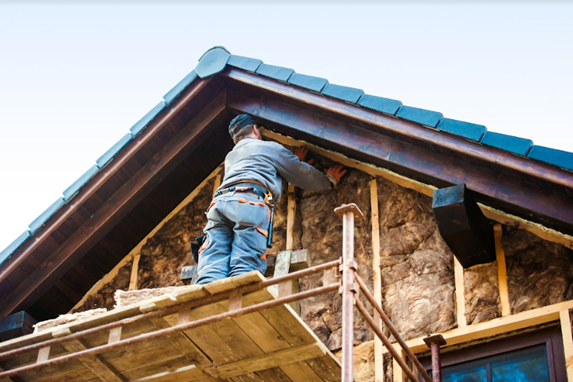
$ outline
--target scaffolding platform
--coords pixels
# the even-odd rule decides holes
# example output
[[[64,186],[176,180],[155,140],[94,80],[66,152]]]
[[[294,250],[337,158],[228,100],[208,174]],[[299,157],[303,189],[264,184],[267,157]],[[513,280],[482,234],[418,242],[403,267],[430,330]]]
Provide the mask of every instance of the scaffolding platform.
[[[293,310],[286,304],[271,304],[278,298],[272,288],[263,287],[265,278],[256,271],[243,275],[229,278],[205,285],[181,287],[175,292],[120,308],[95,316],[8,341],[0,344],[0,382],[17,381],[57,382],[68,381],[80,382],[103,381],[292,381],[341,381],[341,364]],[[256,304],[260,307],[249,312],[244,309]]]

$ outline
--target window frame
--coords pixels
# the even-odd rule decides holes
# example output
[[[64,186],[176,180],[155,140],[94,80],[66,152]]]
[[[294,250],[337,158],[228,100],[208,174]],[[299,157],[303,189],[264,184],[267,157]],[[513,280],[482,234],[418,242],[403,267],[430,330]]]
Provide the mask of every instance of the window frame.
[[[509,337],[497,338],[487,342],[469,346],[442,353],[440,357],[442,368],[463,363],[503,354],[514,351],[523,349],[537,345],[545,344],[548,358],[550,382],[567,382],[567,377],[561,327],[558,325],[537,330],[519,334]],[[431,356],[421,357],[420,361],[427,371],[431,372]]]

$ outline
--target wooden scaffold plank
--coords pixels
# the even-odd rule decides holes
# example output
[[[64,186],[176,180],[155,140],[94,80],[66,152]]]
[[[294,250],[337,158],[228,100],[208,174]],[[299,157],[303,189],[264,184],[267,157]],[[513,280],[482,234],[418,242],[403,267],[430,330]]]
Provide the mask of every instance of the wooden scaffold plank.
[[[80,358],[80,362],[101,379],[101,381],[108,382],[123,382],[127,380],[118,372],[106,362],[96,355]],[[74,340],[70,341],[62,342],[62,346],[71,353],[88,349],[81,340]],[[68,335],[72,333],[69,328],[63,328],[65,329],[53,331],[52,334],[55,338],[59,338]]]

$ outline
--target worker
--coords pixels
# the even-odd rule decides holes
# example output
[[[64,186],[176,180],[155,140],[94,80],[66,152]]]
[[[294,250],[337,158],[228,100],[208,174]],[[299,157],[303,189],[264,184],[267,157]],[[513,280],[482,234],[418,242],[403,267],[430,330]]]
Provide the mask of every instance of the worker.
[[[235,144],[233,150],[228,153],[225,160],[225,176],[207,211],[208,222],[204,230],[204,240],[199,252],[197,283],[204,284],[220,279],[256,270],[264,274],[266,267],[266,253],[272,234],[273,203],[279,203],[281,196],[283,179],[299,187],[312,191],[324,191],[334,188],[347,171],[340,165],[332,167],[325,174],[304,161],[308,151],[306,147],[298,148],[294,154],[278,143],[262,140],[261,125],[248,114],[242,114],[235,117],[230,123],[228,130]]]

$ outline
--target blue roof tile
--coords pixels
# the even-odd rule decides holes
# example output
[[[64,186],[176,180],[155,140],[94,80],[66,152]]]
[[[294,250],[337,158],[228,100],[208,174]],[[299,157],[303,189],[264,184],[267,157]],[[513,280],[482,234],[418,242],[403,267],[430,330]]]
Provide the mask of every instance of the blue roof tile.
[[[293,73],[288,82],[291,84],[302,87],[308,89],[312,91],[319,92],[323,89],[328,82],[326,79],[297,73]]]
[[[197,73],[193,70],[167,93],[163,97],[166,104],[168,105],[179,96],[184,89],[192,83],[198,78]]]
[[[262,61],[258,59],[254,59],[246,57],[234,55],[231,55],[228,61],[228,65],[230,65],[247,71],[254,72],[257,70],[262,63]]]
[[[51,217],[65,204],[65,200],[63,198],[59,198],[47,209],[41,214],[29,225],[29,229],[32,234],[34,234],[45,224],[47,220]]]
[[[444,118],[439,123],[437,126],[438,129],[444,131],[469,139],[480,142],[479,141],[487,130],[486,126],[460,121],[454,119]]]
[[[101,169],[134,137],[129,132],[117,142],[105,153],[96,161],[97,167]]]
[[[487,131],[482,138],[480,142],[483,144],[499,148],[508,151],[521,155],[526,156],[533,144],[531,140],[513,136],[498,133]]]
[[[402,101],[380,97],[364,94],[357,103],[364,107],[368,108],[388,114],[394,115],[402,105]]]
[[[31,235],[30,230],[29,232],[28,230],[23,233],[10,244],[1,252],[0,253],[0,267],[2,267],[11,257],[11,256],[16,249],[28,239]]]
[[[538,160],[558,166],[573,171],[573,153],[541,146],[534,145],[531,149],[527,156],[530,158]]]
[[[337,98],[350,103],[356,103],[361,97],[364,93],[363,90],[344,86],[332,84],[328,83],[322,91],[322,94]]]
[[[290,77],[295,71],[292,69],[271,65],[266,64],[262,63],[256,71],[257,74],[263,75],[280,81],[287,82]]]
[[[164,109],[166,105],[164,101],[161,101],[142,118],[134,125],[130,128],[130,132],[134,137],[138,135],[156,116],[158,114]]]
[[[443,117],[442,113],[437,112],[424,109],[407,106],[401,106],[396,115],[398,117],[419,123],[428,126],[432,127],[436,127],[439,122]]]
[[[223,47],[214,47],[209,50],[200,58],[199,63],[196,67],[195,71],[200,78],[206,78],[211,76],[224,70],[230,57],[230,53]]]
[[[63,197],[66,202],[70,201],[77,192],[99,171],[98,165],[94,165],[87,171],[71,185],[63,192]]]

